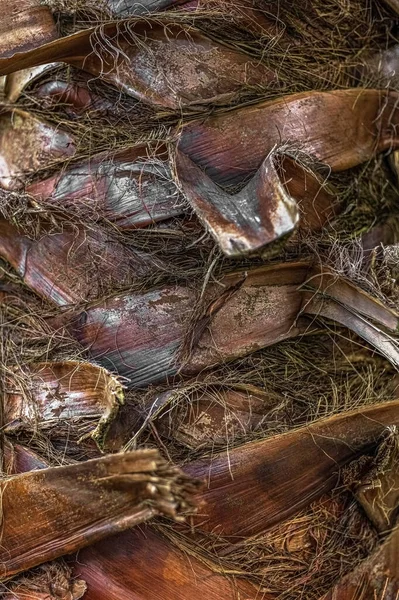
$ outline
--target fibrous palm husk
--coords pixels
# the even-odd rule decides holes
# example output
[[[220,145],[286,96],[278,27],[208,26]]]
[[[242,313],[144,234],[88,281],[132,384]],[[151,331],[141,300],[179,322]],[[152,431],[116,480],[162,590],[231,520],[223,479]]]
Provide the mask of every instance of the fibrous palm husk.
[[[127,247],[102,229],[94,226],[87,227],[71,224],[62,231],[45,233],[34,240],[25,235],[9,222],[0,218],[0,255],[7,260],[23,278],[25,283],[39,295],[60,306],[95,299],[112,286],[126,287],[135,280],[151,273],[158,268],[162,269],[162,262],[145,253]]]
[[[289,517],[337,485],[340,474],[340,468],[378,443],[378,439],[386,427],[395,425],[398,417],[398,400],[318,420],[312,425],[261,441],[245,444],[238,448],[186,466],[183,470],[192,476],[208,480],[207,489],[202,492],[195,523],[198,528],[228,537],[236,538],[258,534]]]
[[[36,118],[24,111],[15,108],[12,112],[7,112],[0,116],[0,150],[2,157],[0,173],[0,186],[11,191],[22,187],[24,182],[29,174],[42,168],[47,167],[53,162],[65,160],[74,155],[76,148],[73,136],[64,131]]]
[[[11,476],[0,482],[3,516],[1,557],[2,567],[1,577],[4,579],[42,563],[76,551],[104,537],[131,527],[156,515],[163,514],[179,519],[179,514],[192,507],[192,495],[196,488],[196,482],[162,460],[156,450],[142,450],[136,452],[114,455],[62,467],[45,469],[20,475]]]
[[[89,363],[74,361],[64,361],[32,364],[28,366],[11,367],[5,377],[3,409],[3,427],[6,434],[45,430],[50,432],[63,423],[69,429],[69,435],[73,436],[74,429],[79,430],[79,426],[88,426],[90,435],[101,449],[103,447],[110,426],[124,400],[123,388],[120,382],[104,369]],[[94,428],[92,424],[98,421]]]
[[[174,546],[163,536],[150,527],[143,529],[139,528],[115,535],[105,541],[92,545],[86,553],[83,548],[76,556],[71,556],[68,561],[72,571],[77,590],[85,588],[85,597],[97,599],[118,600],[121,596],[127,600],[131,598],[142,600],[167,597],[167,594],[174,594],[177,599],[185,600],[202,590],[207,598],[219,598],[224,595],[238,598],[242,594],[249,598],[268,600],[268,595],[260,595],[256,587],[242,579],[231,577],[227,578],[217,571],[217,565],[212,569],[197,559],[189,556]],[[6,469],[11,473],[21,473],[35,469],[44,469],[49,466],[44,459],[26,448],[16,444],[6,444]],[[66,575],[70,573],[64,564],[56,560],[42,566],[38,571],[37,583],[43,588],[47,573],[55,574],[64,571]],[[32,585],[36,580],[35,571],[31,571],[34,580],[27,581],[22,574],[7,585],[13,589],[32,589]],[[154,566],[161,570],[159,577],[153,578]],[[68,597],[59,600],[76,600]],[[84,579],[78,579],[80,571]],[[193,571],[199,576],[193,578]],[[168,574],[165,578],[160,574]]]
[[[178,373],[193,374],[214,366],[311,330],[309,320],[297,318],[306,315],[331,318],[353,330],[376,348],[395,365],[399,365],[399,354],[394,336],[397,329],[398,315],[361,290],[328,272],[321,275],[318,269],[314,272],[308,262],[278,264],[247,271],[231,273],[222,279],[222,286],[213,284],[207,287],[202,303],[203,311],[193,315],[192,307],[197,303],[197,293],[188,287],[170,287],[140,294],[118,296],[87,310],[72,326],[71,330],[76,339],[107,367],[128,378],[130,386],[137,387],[163,380]],[[149,330],[146,325],[151,321],[157,329]],[[310,288],[299,288],[308,281]],[[355,315],[360,310],[362,317]]]
[[[275,73],[244,54],[212,41],[194,28],[167,22],[130,20],[105,24],[101,29],[87,29],[43,45],[37,50],[17,53],[8,59],[0,59],[0,73],[5,74],[50,62],[65,62],[102,78],[128,94],[145,102],[176,110],[186,106],[208,103],[227,103],[245,87],[255,87],[275,82]],[[115,41],[110,45],[108,40],[112,37]]]
[[[0,55],[2,58],[11,56],[16,53],[23,52],[37,47],[42,44],[52,41],[58,37],[55,23],[50,10],[46,7],[38,0],[22,0],[16,5],[13,0],[3,0],[2,5],[2,17],[0,29],[0,36],[1,40],[0,49]]]
[[[88,588],[85,598],[89,600],[129,600],[163,600],[170,597],[176,600],[186,600],[202,593],[208,600],[218,600],[222,598],[237,600],[244,598],[248,600],[271,600],[273,596],[259,591],[257,587],[244,579],[229,577],[218,571],[217,564],[214,570],[196,558],[188,555],[172,545],[162,535],[150,528],[138,528],[95,545],[81,552],[75,564],[75,573],[87,583]]]
[[[183,213],[186,208],[186,204],[172,181],[165,155],[165,147],[159,145],[153,148],[141,145],[117,153],[110,157],[109,153],[98,155],[83,162],[68,166],[60,172],[47,179],[34,182],[26,187],[26,193],[36,201],[48,207],[53,206],[63,208],[80,217],[107,219],[123,230],[139,227],[145,227],[153,223],[169,219]]]
[[[334,171],[343,171],[368,160],[377,152],[395,148],[398,143],[395,128],[398,117],[396,92],[364,89],[349,89],[326,92],[314,92],[297,94],[238,109],[211,117],[202,123],[195,122],[184,127],[180,137],[179,148],[207,173],[212,179],[221,184],[234,184],[255,171],[264,159],[276,146],[288,144],[327,164]],[[307,123],[312,123],[312,134],[310,137]]]

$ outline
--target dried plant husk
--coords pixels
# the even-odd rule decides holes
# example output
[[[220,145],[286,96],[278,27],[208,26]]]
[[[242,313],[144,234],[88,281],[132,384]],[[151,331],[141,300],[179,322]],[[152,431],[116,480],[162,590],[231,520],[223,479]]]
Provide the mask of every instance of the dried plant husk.
[[[11,367],[5,377],[4,389],[3,412],[4,432],[8,434],[41,430],[50,430],[48,435],[58,435],[57,429],[63,425],[68,427],[69,435],[73,436],[74,429],[79,430],[79,424],[88,423],[90,436],[95,440],[99,448],[103,447],[112,420],[116,418],[120,406],[124,401],[123,387],[118,380],[104,369],[93,364],[73,361],[31,364],[27,367],[23,366]]]
[[[42,563],[76,551],[107,536],[131,527],[162,513],[178,520],[180,513],[193,507],[193,493],[198,487],[197,482],[184,475],[176,468],[167,464],[155,450],[142,450],[130,453],[116,454],[67,466],[46,469],[9,477],[0,482],[3,513],[1,559],[3,580]]]
[[[287,433],[244,445],[185,466],[183,470],[192,476],[207,479],[207,489],[201,492],[198,513],[194,520],[197,528],[233,538],[256,535],[285,520],[336,486],[339,480],[340,468],[378,443],[378,439],[386,427],[396,425],[399,417],[398,400],[383,403],[339,414]]]
[[[393,425],[387,428],[382,435],[377,449],[373,455],[364,455],[344,468],[343,473],[343,480],[358,500],[370,520],[378,531],[382,534],[389,532],[397,524],[399,511],[398,474],[397,468],[399,444],[397,427]]]
[[[267,155],[277,147],[287,144],[293,145],[292,154],[295,158],[295,148],[328,165],[332,171],[342,171],[370,160],[376,153],[398,147],[399,140],[395,131],[399,117],[397,106],[397,92],[361,89],[349,89],[326,92],[308,92],[295,94],[215,115],[200,123],[194,122],[183,127],[178,148],[187,155],[218,184],[235,184],[256,171]],[[312,134],[310,137],[308,123],[312,123]]]
[[[0,583],[0,590],[3,600],[78,600],[84,597],[87,587],[84,581],[75,577],[72,573],[72,569],[64,562],[58,561],[58,562],[49,563],[35,569],[25,575],[20,576],[16,581],[10,583],[1,590],[2,587]]]
[[[65,224],[64,230],[58,233],[47,233],[34,240],[23,234],[13,225],[4,219],[0,219],[0,255],[7,260],[21,276],[25,284],[42,297],[60,306],[95,299],[110,289],[127,286],[139,278],[152,273],[154,269],[162,269],[162,262],[150,255],[126,246],[102,229],[91,226],[87,228],[81,225]]]
[[[57,38],[57,31],[53,17],[49,8],[44,6],[40,0],[19,0],[17,4],[12,0],[2,0],[2,16],[0,28],[0,57],[4,58],[12,56],[16,53],[28,51],[41,45],[49,42]]]
[[[161,535],[148,526],[141,530],[137,528],[94,545],[80,552],[73,571],[87,583],[86,600],[157,600],[173,598],[173,600],[190,600],[199,594],[210,600],[218,600],[222,598],[234,600],[271,600],[273,596],[259,591],[258,587],[243,579],[226,576],[216,564],[211,567],[203,563],[194,556],[189,556],[174,546]]]
[[[373,552],[378,544],[378,536],[371,524],[365,518],[361,508],[355,504],[350,493],[336,491],[325,495],[305,509],[298,512],[291,518],[275,526],[265,533],[257,536],[247,537],[241,541],[230,541],[218,535],[206,534],[195,538],[189,533],[185,534],[166,524],[159,523],[156,527],[180,549],[210,565],[216,563],[219,569],[226,574],[233,574],[237,577],[246,577],[261,590],[280,600],[294,600],[306,594],[306,600],[318,600],[323,592],[328,591],[338,578],[353,570],[358,564]]]
[[[59,207],[82,218],[88,217],[91,221],[105,219],[112,222],[120,229],[132,229],[172,218],[185,212],[187,207],[176,186],[171,179],[171,175],[166,158],[164,146],[139,145],[110,155],[109,152],[94,156],[84,161],[69,165],[49,178],[31,183],[26,188],[26,193],[36,201],[48,207]]]
[[[104,366],[128,378],[126,385],[141,386],[161,380],[176,373],[176,357],[189,321],[196,296],[195,292],[181,286],[171,286],[158,290],[136,294],[127,294],[116,296],[85,310],[72,326],[72,333],[82,346],[89,349],[91,355]]]
[[[143,600],[170,597],[183,600],[191,598],[193,594],[203,591],[207,598],[238,597],[240,593],[249,598],[268,600],[268,596],[259,595],[258,588],[243,579],[228,577],[218,571],[218,565],[208,566],[175,547],[159,533],[149,527],[142,529],[138,527],[133,530],[115,535],[102,542],[91,545],[87,550],[80,551],[76,558],[71,557],[68,561],[76,579],[81,570],[87,587],[85,598],[113,600],[139,598]],[[7,469],[9,473],[20,473],[36,469],[42,469],[48,466],[45,460],[21,445],[7,443],[5,447]],[[154,577],[155,568],[160,568],[159,576]],[[21,582],[20,576],[15,582]]]
[[[20,444],[10,441],[10,439],[6,438],[2,450],[2,473],[8,476],[44,469],[50,466],[49,462],[32,450]]]
[[[8,102],[13,103],[17,102],[21,95],[28,86],[33,84],[44,75],[56,68],[59,67],[59,63],[50,63],[41,65],[31,68],[18,71],[7,76],[5,83],[5,98]]]
[[[6,74],[50,62],[64,62],[84,70],[114,85],[123,92],[145,102],[174,110],[204,103],[227,103],[245,88],[260,87],[274,83],[276,76],[274,72],[245,54],[211,40],[194,28],[169,22],[145,19],[107,23],[100,28],[87,29],[44,45],[34,52],[17,53],[11,58],[0,60],[0,74]]]
[[[361,563],[354,571],[350,573],[336,584],[329,592],[322,596],[321,600],[372,600],[395,600],[399,594],[399,530],[397,526],[390,535],[372,555]]]
[[[311,225],[315,230],[319,229],[331,219],[335,212],[337,201],[336,195],[321,182],[317,177],[290,158],[271,153],[267,156],[254,176],[244,188],[234,194],[229,194],[217,185],[196,165],[183,152],[177,151],[175,158],[175,170],[178,183],[191,205],[222,250],[227,256],[234,257],[261,251],[264,246],[293,231],[299,222],[299,226],[305,229]],[[305,218],[300,220],[300,205]]]
[[[202,299],[198,304],[198,292],[187,286],[166,287],[147,292],[117,296],[89,308],[69,326],[71,333],[101,364],[129,379],[127,386],[138,387],[162,381],[176,374],[192,375],[284,340],[312,330],[308,319],[297,317],[309,315],[332,318],[353,330],[371,344],[395,365],[399,366],[399,352],[395,338],[399,316],[396,312],[342,278],[334,279],[328,271],[321,278],[319,269],[313,272],[311,262],[299,261],[273,264],[255,269],[230,273],[217,284],[209,284],[204,291]],[[309,280],[309,287],[299,287]],[[361,317],[357,316],[356,310],[361,310]],[[147,328],[150,321],[155,328]]]
[[[272,419],[274,412],[276,421],[280,416],[278,411],[284,404],[282,397],[254,386],[245,384],[233,386],[203,385],[199,382],[190,386],[179,388],[165,392],[156,398],[158,416],[154,420],[154,426],[160,435],[195,450],[202,448],[213,448],[228,444],[239,439],[260,428],[264,421]]]
[[[28,175],[42,168],[48,167],[53,163],[68,159],[73,156],[76,150],[74,137],[61,128],[52,125],[41,120],[22,110],[16,109],[12,111],[3,113],[0,117],[0,153],[1,157],[0,176],[0,186],[5,189],[12,190],[21,188]]]

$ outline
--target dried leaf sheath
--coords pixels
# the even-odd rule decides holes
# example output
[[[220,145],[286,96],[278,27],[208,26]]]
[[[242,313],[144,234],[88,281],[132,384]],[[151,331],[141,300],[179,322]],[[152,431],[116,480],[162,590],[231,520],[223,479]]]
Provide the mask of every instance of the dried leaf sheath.
[[[46,44],[36,50],[16,54],[8,59],[0,59],[0,75],[50,62],[62,61],[82,69],[114,85],[129,95],[148,103],[176,110],[186,106],[212,102],[223,103],[230,101],[244,86],[261,86],[275,81],[275,74],[260,63],[252,60],[249,56],[213,41],[192,27],[165,22],[152,21],[149,26],[147,21],[127,21],[109,23],[100,28],[91,28]]]
[[[80,553],[75,564],[74,572],[86,582],[88,587],[84,600],[189,600],[201,596],[207,600],[272,600],[273,596],[259,591],[257,587],[243,579],[228,577],[222,573],[215,563],[213,570],[195,557],[188,555],[175,547],[156,531],[148,527],[142,529],[137,528],[90,547]]]
[[[399,400],[336,415],[296,430],[261,441],[250,443],[187,466],[184,470],[192,476],[208,480],[207,489],[200,494],[201,500],[195,521],[198,528],[226,536],[244,536],[255,535],[286,519],[328,491],[334,488],[339,481],[340,467],[376,445],[379,438],[385,427],[399,424]]]
[[[149,526],[144,529],[138,528],[116,535],[90,546],[85,553],[84,549],[68,560],[76,578],[80,571],[87,586],[85,600],[164,600],[170,597],[174,600],[191,600],[195,594],[203,592],[206,599],[232,598],[237,599],[240,593],[249,600],[269,600],[269,596],[260,594],[256,587],[242,579],[228,578],[218,572],[218,565],[207,566],[196,558],[189,556],[174,546],[159,533]],[[5,449],[7,469],[9,473],[24,472],[33,469],[44,469],[46,465],[41,458],[18,444],[6,444]],[[75,600],[75,598],[57,599],[55,600]],[[42,600],[54,600],[46,598]]]
[[[332,299],[335,309],[334,319],[353,330],[372,344],[395,365],[399,365],[399,351],[394,336],[398,329],[399,315],[359,289],[340,278],[335,279],[327,270],[324,292],[320,270],[312,271],[312,265],[305,262],[287,263],[227,274],[221,281],[222,285],[212,283],[205,289],[203,313],[192,323],[193,309],[197,300],[197,293],[188,287],[168,287],[141,294],[124,294],[87,309],[70,327],[76,339],[85,347],[107,368],[129,378],[128,386],[137,387],[163,380],[178,373],[195,374],[206,368],[231,360],[311,330],[309,319],[297,319],[308,315],[314,320],[314,314],[331,318],[327,313]],[[366,316],[365,327],[360,327],[356,317],[348,318],[348,309],[354,309],[354,302]],[[377,333],[373,336],[369,334],[370,328]],[[300,287],[309,280],[308,287]],[[152,328],[146,327],[149,322],[153,324]]]
[[[28,175],[43,168],[47,168],[52,164],[74,156],[76,150],[74,138],[61,128],[49,124],[22,110],[16,109],[11,112],[6,112],[0,116],[0,153],[1,157],[0,168],[0,186],[5,189],[12,190],[21,188]]]
[[[349,89],[326,92],[309,92],[296,94],[216,115],[200,123],[194,122],[183,128],[178,148],[186,154],[216,182],[222,184],[236,183],[257,170],[264,159],[274,148],[288,145],[294,158],[297,149],[325,163],[334,171],[346,170],[368,160],[378,152],[394,149],[399,145],[397,126],[399,120],[398,93],[366,89]]]
[[[49,8],[45,6],[38,0],[19,0],[16,2],[13,0],[2,0],[1,6],[2,10],[2,16],[0,24],[0,55],[2,58],[11,56],[16,53],[26,51],[55,39],[57,35],[55,23]]]
[[[165,148],[161,147],[154,149],[149,146],[137,146],[111,156],[100,154],[80,163],[66,167],[59,173],[50,178],[35,182],[26,187],[26,192],[38,202],[43,202],[48,206],[56,206],[70,210],[71,214],[92,218],[98,215],[113,222],[121,229],[144,227],[154,222],[166,220],[185,211],[186,204],[179,194],[175,184],[171,180],[170,170],[165,160]]]
[[[4,396],[4,427],[8,434],[21,431],[31,431],[55,428],[61,424],[68,423],[70,434],[82,424],[88,421],[96,425],[90,435],[97,443],[100,448],[102,447],[111,422],[116,416],[120,406],[125,400],[120,382],[104,369],[92,364],[72,361],[32,364],[27,367],[15,367],[6,377]]]
[[[66,225],[61,233],[44,234],[38,239],[32,240],[7,221],[0,218],[0,255],[7,260],[23,278],[24,282],[36,293],[58,305],[70,304],[96,299],[108,290],[129,285],[138,278],[151,273],[162,266],[161,262],[144,253],[127,247],[100,228],[93,226],[89,227]]]
[[[1,578],[5,579],[17,573],[58,557],[70,553],[112,534],[134,526],[156,515],[164,514],[177,519],[180,513],[192,507],[192,495],[196,488],[196,482],[182,475],[179,470],[166,464],[159,456],[157,451],[143,450],[135,452],[113,455],[64,467],[51,468],[11,477],[0,482],[3,515],[0,560],[2,567]]]

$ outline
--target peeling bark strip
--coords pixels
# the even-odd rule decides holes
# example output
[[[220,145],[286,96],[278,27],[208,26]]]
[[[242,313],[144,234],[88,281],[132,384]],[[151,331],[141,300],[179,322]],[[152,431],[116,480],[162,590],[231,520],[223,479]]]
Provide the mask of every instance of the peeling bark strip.
[[[49,178],[27,186],[26,191],[36,201],[59,207],[82,216],[100,216],[113,222],[121,229],[129,229],[148,226],[152,223],[168,219],[185,211],[186,205],[175,184],[171,179],[171,175],[167,160],[166,148],[162,145],[154,148],[148,145],[140,145],[110,156],[109,153],[101,154],[80,163],[71,165]]]
[[[13,374],[8,372],[5,379],[3,423],[6,433],[40,430],[57,426],[61,422],[68,422],[71,431],[81,423],[89,421],[97,424],[90,435],[102,449],[110,425],[124,401],[123,389],[120,382],[104,369],[93,364],[74,361],[57,362],[33,364],[26,367],[15,367]]]
[[[243,579],[229,577],[221,571],[220,566],[216,564],[212,567],[191,555],[189,556],[174,546],[160,534],[147,526],[142,532],[138,529],[129,531],[92,546],[79,553],[73,571],[87,583],[87,591],[83,600],[192,600],[199,597],[208,600],[272,600],[272,596],[259,591],[258,587]]]
[[[87,585],[85,600],[165,600],[171,598],[175,600],[190,600],[201,592],[207,600],[234,599],[241,597],[250,600],[269,600],[269,596],[261,594],[255,586],[242,579],[236,579],[219,573],[218,565],[208,566],[193,556],[189,557],[152,528],[146,527],[144,531],[139,528],[115,535],[97,543],[79,552],[76,560],[71,557],[69,561],[75,577],[82,576]],[[6,444],[5,449],[6,461],[9,473],[19,473],[46,467],[41,458],[22,446]],[[75,598],[61,598],[56,600],[75,600]],[[54,600],[50,597],[42,600]]]
[[[209,285],[205,294],[204,311],[195,323],[191,322],[198,295],[188,287],[168,287],[141,294],[116,296],[99,305],[87,309],[70,327],[74,336],[103,366],[128,378],[130,387],[139,387],[164,380],[178,373],[195,374],[202,370],[240,357],[283,340],[311,331],[310,320],[297,317],[316,316],[331,318],[351,329],[370,343],[395,366],[399,367],[399,347],[395,336],[399,328],[399,315],[344,279],[331,273],[313,269],[311,264],[304,262],[276,264],[247,271],[232,273],[224,277],[219,284]]]
[[[12,265],[31,289],[44,298],[60,306],[93,300],[110,290],[128,285],[139,278],[152,273],[163,266],[161,262],[142,252],[128,248],[99,228],[92,226],[86,229],[81,226],[66,226],[62,233],[44,235],[37,240],[33,240],[22,234],[12,224],[0,218],[0,255]]]
[[[22,187],[27,175],[44,168],[48,168],[54,163],[72,157],[76,151],[74,139],[66,132],[34,117],[27,112],[15,109],[0,116],[0,186],[8,190],[14,190]]]
[[[399,528],[397,527],[374,553],[354,570],[337,583],[328,593],[323,596],[320,600],[396,600],[399,596]]]
[[[388,402],[352,411],[321,420],[302,428],[258,442],[251,443],[196,462],[184,467],[184,471],[191,476],[208,480],[207,489],[200,493],[201,500],[198,507],[198,516],[194,517],[197,528],[231,537],[256,535],[285,520],[337,485],[341,467],[376,445],[386,427],[399,424],[399,400]]]
[[[12,477],[0,482],[3,516],[0,561],[2,568],[1,578],[6,579],[15,574],[45,562],[76,551],[105,537],[134,526],[154,516],[162,514],[178,520],[182,520],[181,514],[193,507],[192,496],[198,486],[196,482],[162,460],[156,450],[142,450],[123,454],[117,454],[64,467],[51,468]]]
[[[288,157],[279,156],[276,152],[267,156],[254,176],[242,190],[235,194],[229,194],[217,185],[194,163],[184,154],[177,149],[175,160],[176,178],[183,192],[205,226],[213,236],[225,254],[232,257],[259,251],[271,242],[293,231],[299,221],[300,209],[304,212],[303,226],[310,225],[313,230],[319,229],[334,213],[335,196],[315,176]],[[283,165],[292,177],[287,177],[287,173],[281,172]],[[278,170],[279,162],[283,164]],[[318,215],[319,204],[321,209]],[[298,201],[303,203],[301,207]]]
[[[218,184],[235,184],[257,170],[264,159],[275,147],[291,144],[293,157],[297,149],[325,163],[335,172],[348,169],[372,158],[376,153],[399,147],[398,125],[399,121],[399,93],[375,90],[351,89],[326,92],[305,92],[230,111],[210,118],[201,123],[194,122],[183,128],[178,148],[187,155]]]
[[[100,28],[87,29],[46,44],[35,50],[14,54],[11,58],[0,59],[0,75],[50,62],[64,62],[84,70],[114,85],[129,95],[145,102],[174,110],[202,103],[228,103],[244,86],[261,87],[275,81],[275,74],[263,65],[252,60],[249,56],[214,42],[192,27],[170,23],[166,21],[132,21],[110,22]]]
[[[57,33],[55,23],[49,8],[43,5],[40,0],[2,0],[1,5],[0,38],[0,58],[6,58],[12,56],[16,53],[28,51],[41,45],[49,42],[57,38]]]

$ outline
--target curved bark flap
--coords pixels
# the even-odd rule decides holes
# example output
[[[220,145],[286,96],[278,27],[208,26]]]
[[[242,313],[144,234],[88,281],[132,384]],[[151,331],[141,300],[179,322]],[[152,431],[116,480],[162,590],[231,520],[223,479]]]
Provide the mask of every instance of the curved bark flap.
[[[146,226],[184,213],[186,205],[171,177],[170,170],[166,161],[165,147],[137,146],[111,156],[107,153],[94,156],[88,160],[67,166],[60,172],[47,179],[30,184],[25,191],[36,201],[60,207],[83,217],[94,218],[102,217],[114,223],[121,229],[132,229]]]
[[[307,92],[284,97],[213,116],[202,123],[194,122],[184,127],[179,140],[179,149],[187,155],[218,184],[233,184],[238,183],[257,170],[262,162],[276,146],[291,146],[291,157],[296,148],[328,165],[334,171],[346,170],[370,159],[377,153],[399,147],[398,125],[399,121],[399,92],[359,89],[349,89],[326,92]]]
[[[0,36],[0,55],[1,59],[10,57],[18,53],[27,52],[51,41],[58,37],[56,27],[50,9],[39,0],[7,0],[2,0],[1,5]]]
[[[42,297],[60,306],[93,300],[105,293],[130,284],[139,278],[150,275],[156,270],[162,268],[161,262],[142,252],[132,250],[116,240],[99,228],[78,226],[65,226],[64,232],[45,235],[36,240],[32,240],[18,231],[13,225],[4,219],[0,219],[0,255],[12,265],[30,288]]]
[[[165,463],[155,450],[141,450],[87,461],[68,466],[44,469],[10,477],[0,482],[3,516],[0,555],[2,570],[0,577],[4,580],[17,573],[78,550],[103,538],[131,527],[160,514],[181,520],[181,514],[193,508],[193,495],[199,483],[184,475],[176,468]]]
[[[12,73],[6,76],[5,87],[5,96],[8,101],[12,103],[15,103],[27,86],[33,83],[43,75],[48,72],[57,67],[59,63],[50,63],[37,66]]]
[[[256,535],[285,520],[337,485],[341,467],[375,445],[386,427],[399,424],[399,401],[395,400],[383,404],[366,407],[318,421],[306,427],[257,442],[252,442],[213,456],[211,460],[200,460],[183,468],[191,476],[207,479],[207,489],[201,492],[198,514],[194,519],[197,527],[220,535],[236,537]]]
[[[6,375],[4,387],[4,428],[7,433],[48,429],[62,422],[67,423],[71,436],[82,422],[93,423],[93,430],[89,435],[94,439],[100,449],[102,449],[110,426],[124,400],[123,388],[118,380],[104,369],[93,364],[73,361],[30,364],[28,367],[16,367]]]
[[[337,198],[316,176],[289,157],[280,156],[278,152],[272,152],[265,158],[257,172],[242,190],[235,194],[229,194],[216,184],[185,154],[177,150],[175,157],[175,176],[182,191],[201,220],[227,256],[234,257],[261,251],[268,244],[293,231],[297,225],[314,230],[320,229],[336,213]],[[300,212],[304,214],[304,220],[300,219]]]
[[[25,179],[30,174],[42,168],[48,168],[56,162],[64,160],[73,156],[76,150],[74,139],[70,134],[58,127],[53,126],[23,111],[15,109],[0,116],[0,186],[8,190],[14,190],[22,187]]]
[[[211,565],[181,551],[153,529],[146,527],[142,532],[137,528],[94,545],[80,552],[74,566],[74,572],[87,582],[86,600],[189,600],[201,596],[207,600],[272,600],[272,595],[258,591],[258,587],[243,579],[229,577],[221,572],[219,565]]]
[[[299,210],[296,202],[287,192],[281,182],[271,154],[265,159],[255,175],[241,191],[235,194],[229,194],[219,187],[182,152],[177,151],[175,161],[177,180],[183,192],[201,220],[217,242],[225,255],[232,257],[236,257],[257,252],[273,241],[293,231],[299,220]]]
[[[348,281],[328,271],[317,272],[308,278],[302,289],[312,289],[312,292],[305,293],[303,300],[302,313],[330,319],[347,327],[365,340],[383,356],[395,367],[399,370],[399,314]]]
[[[0,74],[4,75],[19,70],[50,62],[65,62],[82,69],[112,84],[129,95],[145,102],[174,110],[197,104],[229,102],[244,86],[261,87],[275,81],[275,74],[263,65],[251,60],[247,55],[214,42],[192,27],[157,21],[127,21],[109,23],[99,28],[87,29],[44,45],[32,51],[18,53],[10,58],[0,59]]]
[[[326,271],[314,271],[308,262],[277,264],[229,274],[217,285],[209,285],[205,290],[203,312],[192,322],[198,295],[187,287],[169,287],[141,294],[123,294],[86,310],[70,327],[74,336],[103,366],[129,379],[128,387],[139,387],[164,380],[177,374],[194,375],[205,369],[230,361],[305,332],[309,334],[312,330],[311,321],[300,316],[323,316],[333,319],[352,330],[365,339],[395,366],[399,366],[399,346],[396,337],[399,319],[397,313],[349,282]]]

